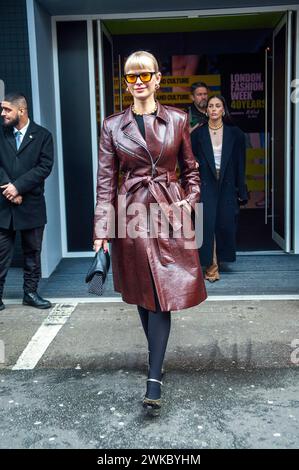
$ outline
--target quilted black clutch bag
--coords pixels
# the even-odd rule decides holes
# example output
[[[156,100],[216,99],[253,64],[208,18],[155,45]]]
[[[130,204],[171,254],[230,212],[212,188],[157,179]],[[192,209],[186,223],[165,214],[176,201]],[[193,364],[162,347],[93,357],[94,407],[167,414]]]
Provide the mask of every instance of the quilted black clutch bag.
[[[110,256],[108,251],[106,252],[101,248],[96,254],[86,276],[85,281],[88,285],[88,292],[100,296],[103,294],[103,287],[106,280],[110,265]]]

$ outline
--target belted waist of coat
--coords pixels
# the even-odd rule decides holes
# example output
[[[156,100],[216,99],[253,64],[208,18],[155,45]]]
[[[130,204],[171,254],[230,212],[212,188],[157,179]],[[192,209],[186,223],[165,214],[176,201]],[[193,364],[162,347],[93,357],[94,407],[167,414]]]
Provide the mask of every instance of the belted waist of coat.
[[[178,180],[176,172],[168,172],[158,173],[155,175],[139,175],[136,172],[132,173],[128,172],[125,176],[125,180],[124,184],[126,191],[132,193],[136,191],[142,186],[147,188],[157,203],[169,223],[173,228],[173,230],[179,230],[182,226],[181,220],[175,214],[171,207],[171,203],[168,201],[172,199],[167,197],[165,193],[167,191],[160,183],[166,183],[166,187],[169,186],[170,182],[177,182]]]
[[[135,172],[131,173],[127,173],[124,178],[124,186],[127,192],[133,193],[142,187],[146,187],[158,205],[160,210],[164,215],[167,221],[174,231],[181,229],[182,225],[181,220],[181,213],[179,209],[177,214],[171,205],[174,202],[169,194],[167,198],[167,188],[171,182],[179,181],[175,172],[168,172],[158,173],[155,175],[144,175]],[[175,262],[171,250],[168,238],[158,236],[156,239],[160,254],[160,262],[165,265]],[[158,217],[156,211],[150,211],[150,217],[154,218]],[[160,184],[162,183],[166,183],[166,185]]]
[[[168,172],[158,173],[154,175],[150,175],[138,174],[138,172],[127,172],[124,177],[125,181],[125,186],[127,191],[132,191],[132,187],[134,191],[138,189],[141,185],[145,186],[149,186],[155,183],[166,182],[167,186],[169,186],[170,182],[175,182],[178,180],[175,172],[166,171]]]

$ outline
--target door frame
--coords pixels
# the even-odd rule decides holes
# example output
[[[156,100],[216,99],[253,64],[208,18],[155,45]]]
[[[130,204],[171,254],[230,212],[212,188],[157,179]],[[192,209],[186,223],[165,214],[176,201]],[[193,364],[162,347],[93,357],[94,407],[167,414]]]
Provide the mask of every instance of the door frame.
[[[189,10],[149,12],[131,13],[121,13],[121,19],[155,19],[176,18],[180,18],[184,19],[211,16],[228,16],[235,15],[278,12],[283,13],[289,11],[299,11],[299,6],[295,5],[280,5],[248,7],[209,9],[196,10],[198,9]],[[68,21],[97,20],[119,20],[120,16],[119,13],[110,14],[106,13],[107,14],[73,15],[56,15],[52,17],[53,21]]]
[[[111,35],[101,20],[97,20],[97,25],[98,50],[98,77],[104,77],[105,75],[104,53],[103,48],[103,34],[110,43],[112,52],[112,77],[114,76],[113,63],[113,40]],[[106,115],[106,111],[105,92],[105,80],[99,80],[99,95],[100,117],[100,121],[102,125],[103,120]]]
[[[294,26],[295,30],[295,48],[294,53],[295,59],[294,70],[293,72],[295,77],[297,77],[296,86],[296,100],[294,104],[294,113],[293,115],[294,123],[293,130],[294,128],[293,143],[294,166],[293,183],[294,192],[293,211],[293,253],[299,253],[299,79],[299,11],[298,9]]]
[[[102,22],[108,20],[119,19],[119,14],[98,14],[94,15],[57,15],[52,17],[52,36],[55,100],[56,129],[58,156],[59,184],[61,203],[61,221],[62,257],[79,257],[92,256],[94,252],[71,252],[67,250],[67,240],[65,210],[64,186],[63,163],[63,154],[61,132],[60,105],[57,44],[56,33],[56,23],[62,21],[87,21],[88,27],[92,29],[92,22],[95,20],[102,23],[100,27],[104,26]],[[210,16],[216,17],[219,16],[243,15],[259,13],[280,12],[282,13],[290,11],[297,11],[297,48],[295,62],[296,76],[299,76],[299,6],[295,5],[276,5],[274,6],[235,8],[225,8],[215,9],[153,12],[135,13],[126,13],[122,14],[122,19],[129,19],[136,20],[140,19],[179,18],[183,19]],[[296,108],[296,124],[294,140],[294,147],[298,156],[295,160],[294,191],[294,222],[293,229],[294,253],[299,253],[299,129],[299,110]],[[94,187],[95,188],[97,165],[97,149],[98,147],[97,136],[94,128],[91,132],[93,155]],[[92,122],[96,123],[95,95],[92,97],[92,93],[90,93],[90,101],[91,111],[95,118]],[[94,72],[94,61],[89,54],[90,59],[89,64],[89,73]],[[105,110],[105,105],[103,102],[103,89],[100,95],[100,109]],[[260,251],[253,254],[284,254],[280,252]],[[95,73],[90,78],[90,84],[95,91]],[[99,77],[104,76],[100,73],[102,69],[99,61]],[[92,35],[88,34],[88,41],[92,40]],[[93,51],[93,41],[91,45]],[[241,254],[251,254],[246,252]],[[101,120],[103,115],[101,112]]]
[[[52,37],[53,59],[54,83],[55,106],[56,128],[57,158],[59,189],[61,228],[61,235],[62,257],[66,258],[71,257],[87,257],[95,255],[93,251],[73,252],[68,250],[67,243],[66,209],[65,202],[65,186],[63,160],[63,151],[60,102],[59,67],[58,56],[57,33],[57,22],[52,16]],[[96,103],[95,69],[94,58],[93,24],[91,19],[80,18],[79,21],[86,20],[87,27],[88,60],[89,82],[90,110],[91,124],[91,135],[92,158],[93,180],[94,203],[96,199],[96,177],[98,157],[97,128]]]
[[[273,31],[272,54],[272,115],[272,131],[271,135],[272,143],[272,149],[271,153],[272,157],[272,239],[288,254],[291,249],[291,176],[291,108],[290,96],[291,74],[291,54],[292,50],[291,43],[291,30],[292,12],[287,12]],[[275,69],[275,49],[274,51],[275,38],[285,26],[286,30],[285,47],[285,79],[284,102],[285,119],[284,124],[284,134],[285,138],[284,147],[284,236],[279,235],[275,230],[275,194],[274,190],[275,184],[275,146],[274,131],[275,121],[274,119],[275,109],[274,105],[275,101],[274,91]]]

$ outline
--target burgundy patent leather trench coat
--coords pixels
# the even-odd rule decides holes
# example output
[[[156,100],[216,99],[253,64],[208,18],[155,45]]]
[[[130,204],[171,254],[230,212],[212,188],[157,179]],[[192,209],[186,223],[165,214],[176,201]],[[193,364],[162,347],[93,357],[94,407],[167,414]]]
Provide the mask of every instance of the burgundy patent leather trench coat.
[[[206,299],[206,292],[196,246],[186,249],[187,239],[181,225],[182,219],[167,213],[168,205],[186,198],[193,208],[200,196],[200,180],[196,162],[191,149],[188,118],[186,113],[178,109],[158,104],[157,115],[144,115],[146,142],[142,136],[130,107],[105,119],[101,133],[97,182],[97,200],[94,225],[94,239],[108,238],[112,243],[112,264],[115,290],[121,293],[125,302],[142,306],[150,310],[155,310],[154,283],[162,311],[178,310],[194,306]],[[163,207],[162,216],[169,222],[169,234],[155,237],[149,227],[158,227],[154,223],[155,215],[148,209],[152,207]],[[135,235],[127,236],[133,226]],[[178,165],[180,171],[178,180],[176,169]],[[122,179],[119,185],[119,175]]]

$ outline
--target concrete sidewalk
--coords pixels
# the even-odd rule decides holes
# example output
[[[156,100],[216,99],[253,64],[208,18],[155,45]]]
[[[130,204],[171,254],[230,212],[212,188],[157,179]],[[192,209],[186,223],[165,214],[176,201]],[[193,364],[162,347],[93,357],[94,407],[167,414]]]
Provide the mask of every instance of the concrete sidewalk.
[[[141,402],[145,387],[147,353],[143,334],[135,308],[124,304],[78,304],[40,359],[33,371],[11,371],[13,366],[49,313],[21,306],[9,306],[0,315],[0,338],[5,344],[5,361],[0,378],[0,448],[176,448],[299,448],[298,372],[299,353],[294,340],[299,337],[299,301],[246,301],[241,302],[207,302],[196,308],[172,314],[172,331],[165,363],[166,371],[163,390],[163,410],[160,418],[150,419],[143,414]]]
[[[292,367],[291,354],[295,348],[292,343],[299,335],[299,301],[224,301],[206,302],[198,307],[172,313],[172,327],[165,364],[168,370],[174,369],[183,371],[220,369],[245,367],[258,368],[267,368]],[[73,368],[79,363],[84,368],[106,368],[114,370],[125,367],[133,370],[143,368],[147,358],[147,352],[144,335],[135,307],[122,303],[83,303],[79,303],[65,324],[58,333],[39,362],[37,367],[58,368]],[[0,317],[0,338],[5,344],[5,368],[11,368],[49,312],[35,309],[21,305],[7,305],[6,310],[2,311]]]

